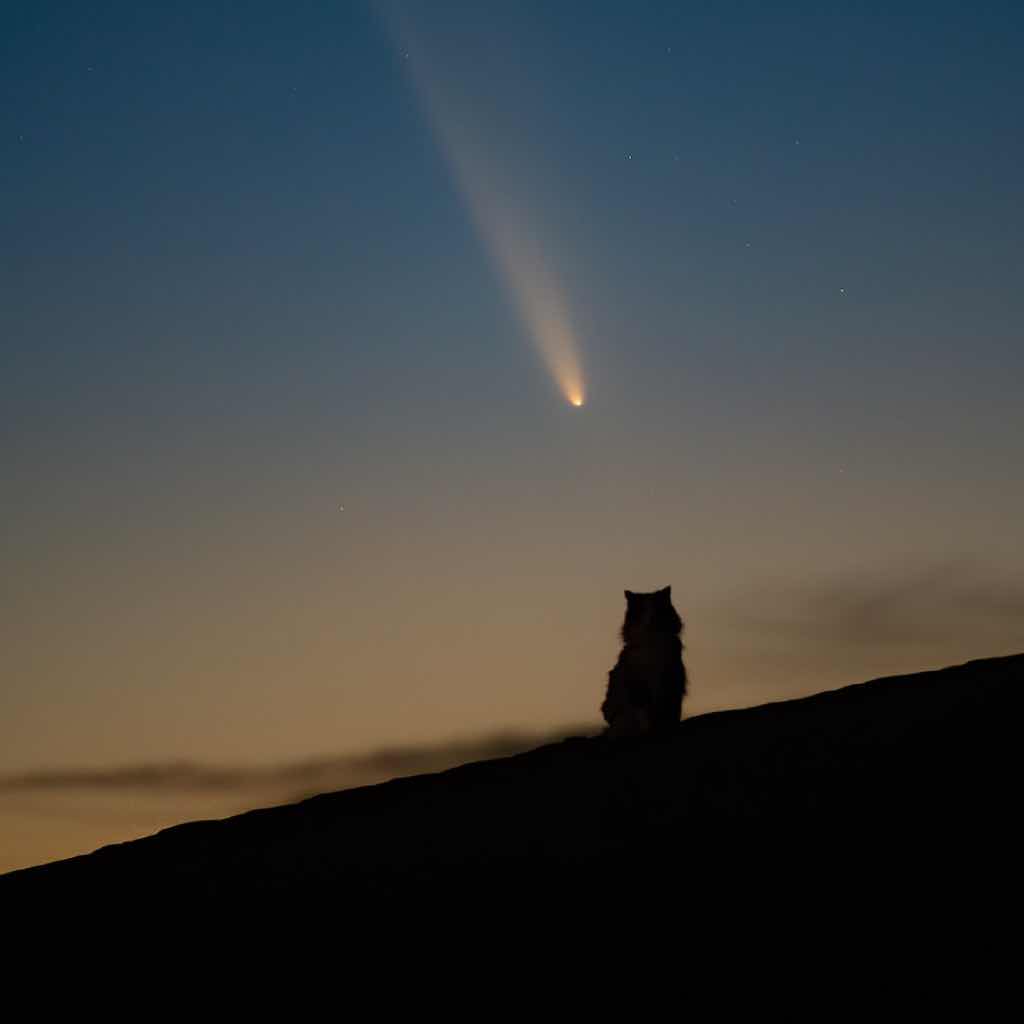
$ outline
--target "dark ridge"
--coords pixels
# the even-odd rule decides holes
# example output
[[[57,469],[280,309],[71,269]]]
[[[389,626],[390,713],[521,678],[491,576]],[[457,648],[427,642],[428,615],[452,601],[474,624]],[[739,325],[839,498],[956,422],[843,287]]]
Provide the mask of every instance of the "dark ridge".
[[[769,876],[788,886],[856,863],[861,886],[894,873],[913,881],[983,863],[989,877],[1017,851],[1016,820],[1020,803],[1019,714],[1024,693],[1024,654],[911,675],[885,678],[801,699],[688,718],[673,735],[654,740],[612,742],[600,737],[571,739],[514,756],[335,793],[217,821],[194,822],[76,858],[11,873],[0,878],[0,901],[50,899],[100,902],[106,906],[272,896],[340,903],[351,911],[393,900],[432,899],[446,903],[526,896],[551,900],[576,892],[601,900],[618,893],[624,899],[677,886],[696,892],[710,877],[753,885]]]

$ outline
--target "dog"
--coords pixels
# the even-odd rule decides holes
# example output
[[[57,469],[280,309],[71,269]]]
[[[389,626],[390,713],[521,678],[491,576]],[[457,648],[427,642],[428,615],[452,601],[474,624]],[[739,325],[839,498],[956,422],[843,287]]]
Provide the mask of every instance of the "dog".
[[[683,699],[687,690],[687,673],[682,659],[683,645],[681,638],[683,623],[671,602],[671,586],[651,593],[636,593],[626,590],[627,609],[621,631],[623,646],[615,665],[609,673],[607,692],[601,710],[608,727],[606,735],[611,738],[633,738],[666,733],[674,729],[680,721]]]

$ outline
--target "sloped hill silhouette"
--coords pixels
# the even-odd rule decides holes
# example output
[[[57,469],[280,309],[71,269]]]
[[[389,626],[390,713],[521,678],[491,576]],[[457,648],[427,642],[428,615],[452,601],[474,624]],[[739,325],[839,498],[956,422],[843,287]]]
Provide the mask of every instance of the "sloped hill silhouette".
[[[560,899],[570,892],[593,895],[687,885],[715,873],[748,880],[856,863],[862,876],[871,872],[963,870],[967,858],[993,872],[1010,847],[1020,800],[1019,715],[1024,694],[1024,654],[906,676],[885,678],[801,699],[689,718],[670,737],[619,743],[598,737],[566,740],[519,755],[313,798],[222,820],[182,824],[147,838],[0,877],[0,900],[94,900],[108,907],[138,900],[190,901],[273,895],[342,903],[349,911],[427,896],[447,903],[516,895]]]

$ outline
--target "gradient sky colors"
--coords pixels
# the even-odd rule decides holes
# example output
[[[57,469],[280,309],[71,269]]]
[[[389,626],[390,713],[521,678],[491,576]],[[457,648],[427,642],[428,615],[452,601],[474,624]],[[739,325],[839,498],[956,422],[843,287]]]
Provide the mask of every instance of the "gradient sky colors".
[[[0,416],[3,450],[1,776],[187,761],[252,766],[596,721],[626,589],[670,585],[686,626],[694,713],[1024,648],[1024,373],[1021,192],[1024,13],[1019,4],[438,3],[392,7],[347,3],[10,4],[0,34]],[[0,793],[0,824],[42,859],[102,841],[48,804]],[[568,406],[573,387],[586,388],[584,408]]]

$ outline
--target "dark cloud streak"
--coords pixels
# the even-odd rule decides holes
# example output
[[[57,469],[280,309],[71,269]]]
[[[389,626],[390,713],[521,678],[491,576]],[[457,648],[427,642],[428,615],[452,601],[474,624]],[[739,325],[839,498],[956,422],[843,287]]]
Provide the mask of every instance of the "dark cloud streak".
[[[315,759],[266,766],[244,767],[224,767],[185,762],[175,762],[120,766],[103,769],[62,769],[27,773],[0,779],[0,792],[54,793],[76,791],[171,793],[219,793],[252,794],[281,791],[298,797],[321,791],[373,783],[396,777],[443,770],[467,762],[510,756],[571,735],[579,735],[596,730],[583,728],[544,735],[533,735],[510,732],[431,746],[385,748],[362,755]]]
[[[976,566],[950,563],[924,567],[908,572],[869,572],[803,585],[758,588],[731,603],[727,614],[754,642],[771,640],[829,649],[841,653],[866,647],[905,648],[940,647],[959,635],[1019,637],[1024,645],[1024,584]]]

